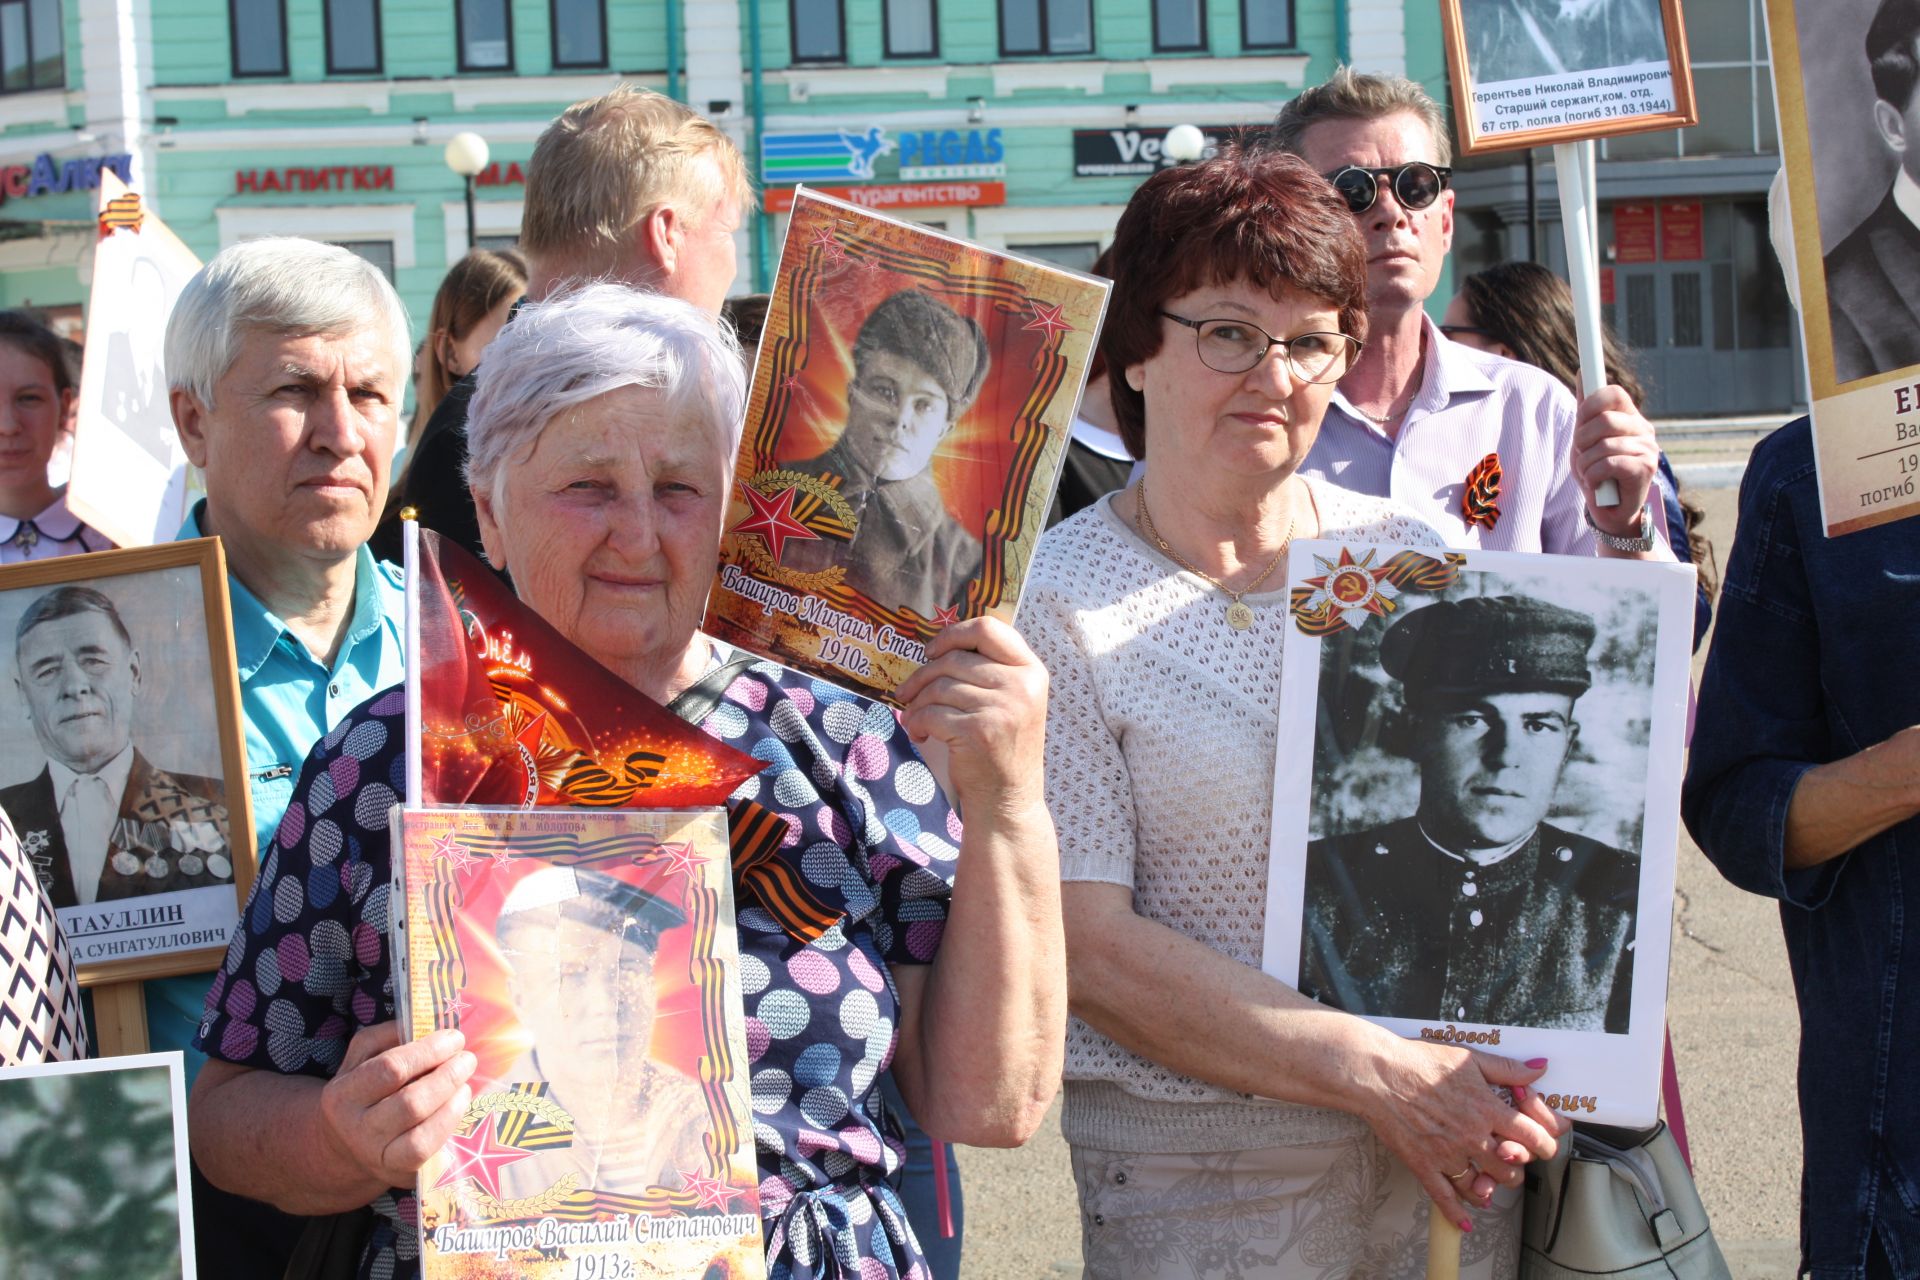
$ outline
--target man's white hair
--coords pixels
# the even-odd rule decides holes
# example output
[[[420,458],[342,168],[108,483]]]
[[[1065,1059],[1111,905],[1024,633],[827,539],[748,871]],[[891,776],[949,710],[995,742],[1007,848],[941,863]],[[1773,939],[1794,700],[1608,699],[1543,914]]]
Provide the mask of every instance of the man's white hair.
[[[169,388],[188,391],[205,407],[212,408],[215,386],[233,364],[248,333],[261,330],[281,334],[344,336],[385,324],[394,356],[395,391],[401,391],[412,360],[407,310],[382,271],[344,248],[302,238],[274,237],[244,241],[224,249],[200,269],[183,290],[167,323],[164,356]]]
[[[489,493],[499,507],[508,461],[529,455],[546,425],[566,410],[625,386],[658,389],[670,414],[695,416],[709,425],[730,464],[743,429],[746,389],[742,352],[731,327],[703,309],[677,298],[612,283],[597,283],[521,306],[485,353],[468,413],[468,483]]]

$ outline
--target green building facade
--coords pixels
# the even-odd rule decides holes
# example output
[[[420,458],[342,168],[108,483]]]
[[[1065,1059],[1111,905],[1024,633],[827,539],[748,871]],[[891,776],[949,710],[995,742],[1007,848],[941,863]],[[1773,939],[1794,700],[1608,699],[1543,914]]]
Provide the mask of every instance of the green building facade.
[[[120,173],[202,258],[247,236],[292,233],[345,244],[384,267],[421,326],[442,273],[468,247],[464,186],[442,157],[448,139],[467,130],[486,138],[493,162],[475,183],[478,243],[509,244],[518,232],[525,163],[544,125],[565,106],[626,81],[686,100],[734,135],[764,189],[741,236],[740,293],[765,287],[784,227],[781,196],[796,176],[960,236],[1084,267],[1107,241],[1128,194],[1161,159],[1158,140],[1170,126],[1193,123],[1209,134],[1268,121],[1278,105],[1346,59],[1363,68],[1407,73],[1443,94],[1437,5],[1396,0],[163,0],[0,0],[0,305],[34,305],[73,327],[81,321],[99,169]]]

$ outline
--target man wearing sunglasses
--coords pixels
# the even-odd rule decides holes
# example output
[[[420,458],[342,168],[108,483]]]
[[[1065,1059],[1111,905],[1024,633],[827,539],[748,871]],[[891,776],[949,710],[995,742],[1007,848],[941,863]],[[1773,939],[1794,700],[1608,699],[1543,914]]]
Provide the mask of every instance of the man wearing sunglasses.
[[[1453,234],[1450,152],[1445,116],[1423,89],[1404,79],[1356,74],[1345,68],[1284,106],[1273,128],[1272,143],[1302,156],[1343,195],[1367,241],[1369,330],[1366,345],[1340,384],[1302,472],[1411,506],[1457,547],[1670,559],[1648,506],[1659,458],[1653,429],[1619,387],[1604,388],[1578,405],[1556,380],[1538,369],[1450,342],[1426,316],[1423,306],[1438,286]],[[1592,495],[1608,479],[1619,487],[1618,505],[1599,506]]]

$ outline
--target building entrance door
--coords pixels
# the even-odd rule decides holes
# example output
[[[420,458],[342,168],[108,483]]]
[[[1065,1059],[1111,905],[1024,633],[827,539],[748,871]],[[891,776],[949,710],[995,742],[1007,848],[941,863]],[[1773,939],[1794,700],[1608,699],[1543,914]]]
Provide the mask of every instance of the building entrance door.
[[[1725,386],[1716,387],[1717,375],[1730,371],[1715,370],[1716,352],[1733,344],[1714,342],[1714,309],[1710,304],[1711,266],[1703,262],[1680,262],[1617,267],[1615,329],[1633,349],[1641,379],[1648,387],[1648,402],[1642,411],[1668,416],[1724,412],[1714,401]]]

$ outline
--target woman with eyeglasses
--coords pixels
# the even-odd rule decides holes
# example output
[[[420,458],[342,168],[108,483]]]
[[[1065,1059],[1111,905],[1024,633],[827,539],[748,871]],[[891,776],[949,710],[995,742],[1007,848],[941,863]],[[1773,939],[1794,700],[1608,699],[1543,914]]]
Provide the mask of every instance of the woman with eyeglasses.
[[[1164,170],[1143,184],[1121,218],[1114,243],[1115,284],[1101,340],[1122,437],[1146,466],[1143,480],[1090,506],[1042,537],[1019,613],[1019,626],[1051,674],[1045,772],[1061,850],[1071,1008],[1063,1128],[1072,1147],[1087,1274],[1110,1280],[1418,1273],[1430,1198],[1452,1219],[1470,1225],[1463,1276],[1511,1276],[1517,1251],[1517,1184],[1525,1161],[1550,1155],[1564,1124],[1523,1088],[1541,1072],[1500,1057],[1409,1040],[1307,999],[1261,971],[1275,753],[1312,750],[1308,742],[1277,742],[1278,679],[1289,626],[1283,562],[1295,537],[1438,547],[1439,535],[1399,506],[1298,475],[1334,389],[1366,336],[1367,251],[1344,199],[1298,157],[1228,148],[1210,161]],[[1514,1087],[1513,1107],[1492,1086]]]

